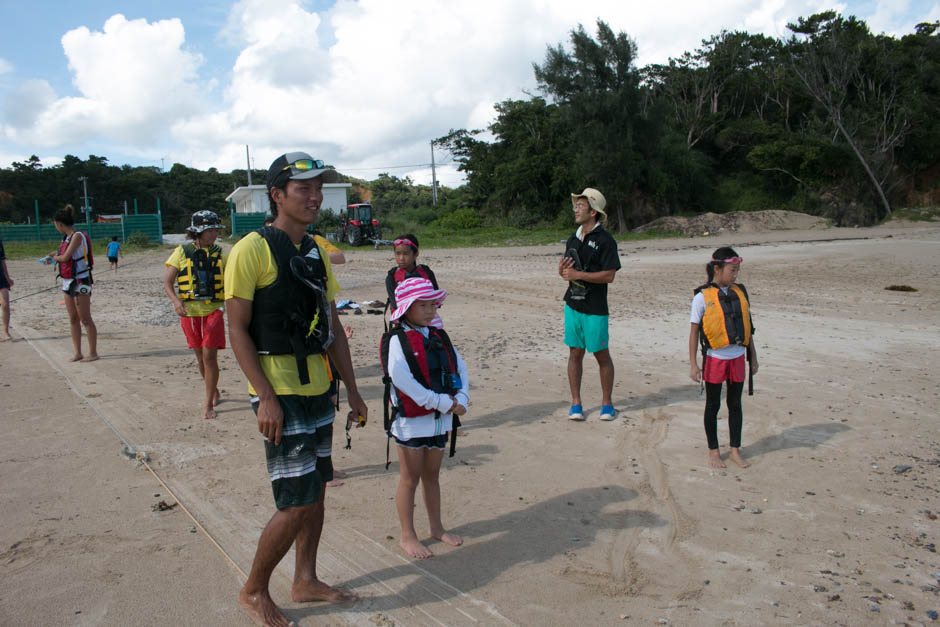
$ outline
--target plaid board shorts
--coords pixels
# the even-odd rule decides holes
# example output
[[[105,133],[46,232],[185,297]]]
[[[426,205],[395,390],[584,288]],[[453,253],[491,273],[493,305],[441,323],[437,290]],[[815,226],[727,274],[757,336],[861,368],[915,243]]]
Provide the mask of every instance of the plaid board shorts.
[[[276,507],[280,509],[305,506],[319,501],[324,484],[333,479],[333,469],[331,457],[333,424],[335,412],[329,394],[313,396],[284,395],[277,398],[284,415],[281,442],[277,445],[266,439],[264,443],[267,467]],[[251,397],[252,410],[257,414],[259,403],[258,397]]]

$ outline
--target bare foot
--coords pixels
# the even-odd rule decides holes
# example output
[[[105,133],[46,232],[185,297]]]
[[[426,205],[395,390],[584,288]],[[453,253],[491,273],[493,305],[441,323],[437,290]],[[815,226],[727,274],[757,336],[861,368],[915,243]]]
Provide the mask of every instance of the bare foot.
[[[86,357],[81,358],[80,361],[84,363],[91,362],[95,361],[99,359],[99,357],[96,353],[95,355],[90,355]]]
[[[447,532],[442,531],[439,535],[432,532],[432,537],[439,540],[444,543],[454,547],[459,546],[463,544],[463,540],[460,536]]]
[[[419,559],[424,559],[433,557],[433,553],[416,539],[403,539],[400,540],[400,546],[405,553],[411,557]]]
[[[353,592],[342,588],[330,586],[319,580],[309,581],[295,581],[292,586],[291,595],[292,600],[296,602],[305,602],[324,601],[332,603],[350,603],[358,600],[358,595]]]
[[[336,469],[333,470],[333,475],[335,479],[343,479],[347,478],[348,474],[344,472]]]
[[[238,597],[239,603],[243,609],[247,612],[254,622],[265,627],[289,627],[297,625],[293,621],[289,621],[272,600],[266,590],[263,594],[253,595],[247,594],[243,588],[240,592]]]
[[[11,340],[13,339],[12,335],[8,332],[7,332],[1,337],[0,338],[0,342],[5,341]]]
[[[82,354],[77,354],[68,360],[71,362],[81,361],[85,361]]]
[[[720,453],[718,449],[710,450],[709,449],[708,462],[709,467],[714,468],[726,468],[726,465],[721,461]]]
[[[218,404],[221,402],[221,395],[220,390],[216,389],[212,399],[211,402],[213,408]]]
[[[326,486],[329,487],[338,487],[344,485],[345,481],[338,479],[334,479],[327,482],[326,481]],[[335,477],[335,472],[334,475]]]
[[[737,465],[742,468],[747,468],[750,464],[741,456],[738,448],[732,448],[729,455],[729,459]]]
[[[216,411],[211,407],[204,407],[204,419],[215,419],[218,415]]]

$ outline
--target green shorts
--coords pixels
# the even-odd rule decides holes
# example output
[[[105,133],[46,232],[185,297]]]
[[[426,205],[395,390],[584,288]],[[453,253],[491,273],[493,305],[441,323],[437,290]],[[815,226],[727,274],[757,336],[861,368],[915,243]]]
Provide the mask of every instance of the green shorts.
[[[575,348],[582,348],[591,353],[595,353],[607,349],[609,341],[608,328],[608,320],[609,316],[586,314],[575,311],[566,304],[564,310],[564,318],[565,334],[564,341],[567,346]]]

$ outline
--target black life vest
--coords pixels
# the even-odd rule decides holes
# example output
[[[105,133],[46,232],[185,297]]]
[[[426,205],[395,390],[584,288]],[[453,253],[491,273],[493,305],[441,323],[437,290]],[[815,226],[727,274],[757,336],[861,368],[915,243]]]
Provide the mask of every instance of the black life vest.
[[[181,301],[221,301],[224,297],[223,285],[222,256],[222,249],[214,244],[207,249],[198,248],[192,243],[187,243],[182,246],[184,261],[177,277],[177,282],[179,297]]]
[[[398,337],[401,348],[412,375],[419,384],[437,393],[454,395],[459,391],[460,386],[456,352],[448,335],[443,329],[427,326],[429,333],[426,339],[420,331],[399,324],[394,325],[382,335],[380,343],[380,359],[383,372],[384,394],[384,408],[383,425],[390,438],[391,425],[396,419],[423,416],[431,413],[393,385],[388,369],[389,345],[392,337]],[[456,448],[456,433],[460,423],[458,415],[453,415],[450,444],[450,456],[454,455]],[[398,402],[397,406],[390,403],[393,388]],[[386,470],[390,465],[387,446]],[[440,417],[440,411],[434,410],[435,418]]]
[[[306,386],[310,381],[306,360],[309,355],[323,353],[332,344],[333,336],[330,304],[327,298],[327,282],[326,267],[322,260],[323,253],[311,237],[305,235],[298,249],[283,231],[269,225],[255,231],[265,240],[277,264],[278,275],[274,283],[255,291],[252,306],[252,317],[248,330],[259,354],[277,355],[293,354],[296,360],[300,383]]]

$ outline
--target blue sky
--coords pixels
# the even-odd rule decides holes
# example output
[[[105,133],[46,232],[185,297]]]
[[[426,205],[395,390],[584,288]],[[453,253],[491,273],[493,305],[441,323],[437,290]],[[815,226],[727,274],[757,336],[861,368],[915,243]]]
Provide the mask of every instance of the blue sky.
[[[899,35],[912,32],[915,23],[940,19],[940,0],[819,2],[811,0],[679,0],[668,3],[585,0],[575,3],[546,0],[478,0],[469,3],[440,0],[321,0],[161,1],[27,2],[0,0],[0,168],[36,153],[46,165],[56,164],[65,154],[106,156],[114,164],[169,166],[177,162],[202,169],[244,167],[246,143],[259,170],[282,152],[301,148],[355,176],[371,179],[383,171],[428,182],[429,142],[455,128],[483,128],[493,120],[493,103],[536,92],[531,63],[543,61],[546,46],[566,42],[569,31],[580,22],[592,33],[598,16],[637,41],[640,66],[683,54],[723,28],[786,37],[786,22],[829,8],[864,19],[873,31]],[[436,155],[445,164],[440,176],[446,185],[460,182],[446,155]]]

